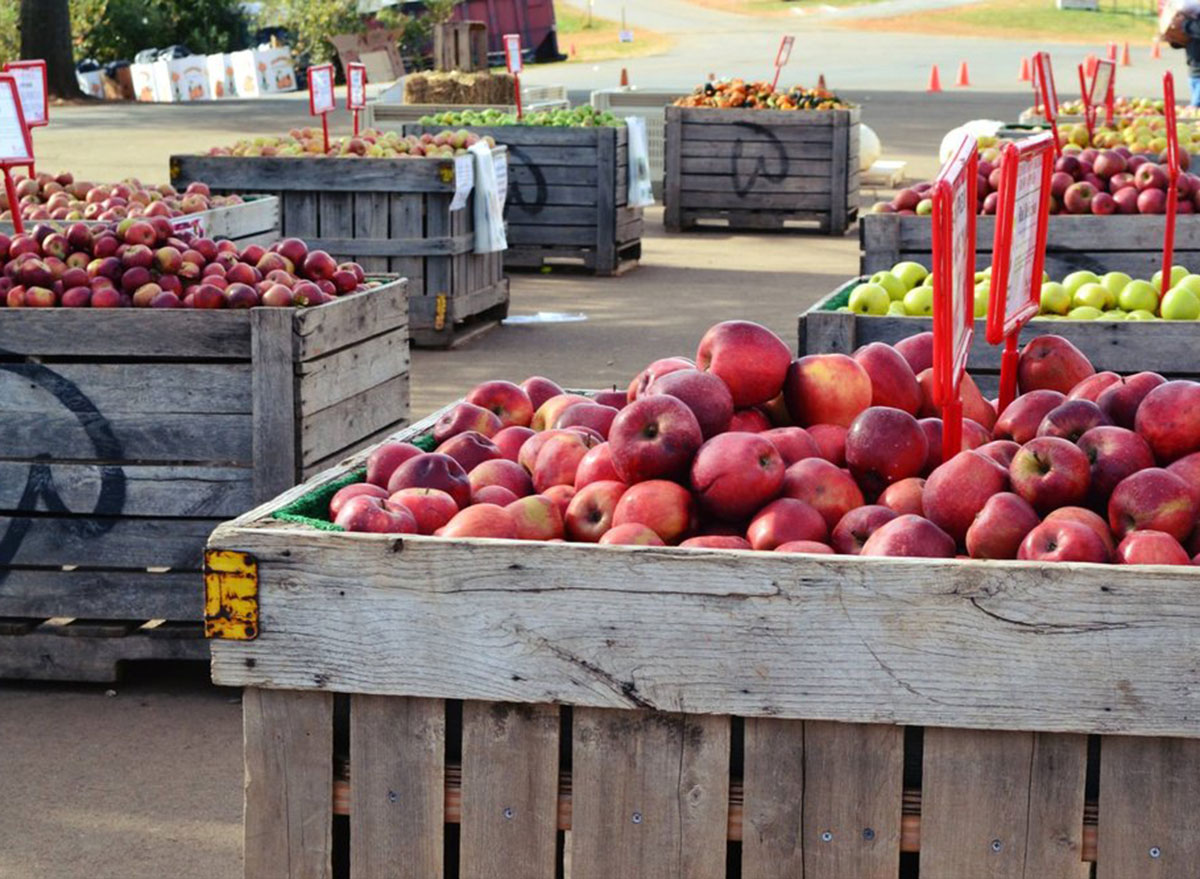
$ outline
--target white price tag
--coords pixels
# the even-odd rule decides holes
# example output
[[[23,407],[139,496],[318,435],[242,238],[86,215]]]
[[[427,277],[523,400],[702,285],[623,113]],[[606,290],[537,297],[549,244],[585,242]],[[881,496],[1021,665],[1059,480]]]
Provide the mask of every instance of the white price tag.
[[[953,351],[957,353],[964,350],[966,329],[971,325],[964,310],[968,301],[973,302],[973,296],[967,297],[966,285],[973,282],[973,273],[967,274],[970,244],[970,233],[969,224],[974,216],[974,206],[968,206],[968,187],[965,181],[957,189],[954,195],[952,235],[952,292],[951,312],[953,324]]]
[[[506,63],[508,72],[515,75],[520,73],[523,68],[521,53],[520,34],[506,34],[503,38]]]
[[[319,65],[309,68],[308,75],[310,94],[310,110],[313,115],[321,115],[332,111],[335,107],[333,79],[333,70],[331,65]]]
[[[455,192],[450,207],[451,212],[460,210],[466,206],[468,198],[474,185],[474,158],[470,154],[462,156],[456,156],[454,160],[455,166]]]
[[[32,161],[33,157],[29,144],[28,129],[23,123],[23,119],[18,102],[18,95],[14,81],[6,77],[0,80],[0,160],[18,163]]]
[[[1097,63],[1097,65],[1088,102],[1093,106],[1099,106],[1106,103],[1109,90],[1112,82],[1116,64],[1110,61]]]
[[[170,219],[170,223],[174,232],[189,232],[197,237],[204,237],[206,230],[203,216],[193,214],[176,217]]]
[[[361,110],[366,108],[366,69],[364,65],[352,63],[347,66],[348,90],[348,110]]]
[[[6,65],[5,72],[12,76],[16,84],[27,126],[34,127],[47,124],[48,120],[44,63],[17,63]]]
[[[502,209],[506,203],[508,184],[508,163],[505,155],[500,153],[493,153],[493,167],[496,180],[496,187]]]
[[[1022,161],[1018,166],[1012,232],[1011,257],[1007,285],[1005,312],[1006,323],[1028,304],[1032,289],[1032,273],[1036,257],[1041,199],[1042,166],[1040,161]]]

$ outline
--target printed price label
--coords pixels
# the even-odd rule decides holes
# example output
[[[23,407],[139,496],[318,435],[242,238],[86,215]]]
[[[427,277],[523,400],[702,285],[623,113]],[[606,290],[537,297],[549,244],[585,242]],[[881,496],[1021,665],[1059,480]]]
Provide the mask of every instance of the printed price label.
[[[1037,52],[1034,56],[1034,61],[1039,90],[1042,97],[1043,111],[1048,121],[1054,122],[1057,118],[1059,105],[1050,56],[1045,52]]]
[[[178,217],[170,218],[170,222],[172,229],[176,232],[189,232],[197,237],[205,237],[206,229],[203,217],[196,215],[185,215]]]
[[[515,75],[520,73],[523,68],[521,53],[520,34],[505,34],[503,38],[506,63],[508,72]]]
[[[0,164],[23,164],[33,161],[33,150],[28,128],[25,122],[16,83],[12,76],[7,74],[0,74]]]
[[[366,90],[367,78],[365,65],[360,63],[349,63],[346,68],[347,78],[347,110],[363,110],[366,106]]]
[[[1089,90],[1088,103],[1094,107],[1109,100],[1115,75],[1115,64],[1112,60],[1098,61],[1096,67]]]
[[[974,327],[974,295],[977,151],[977,143],[974,137],[965,134],[952,158],[942,169],[935,182],[933,203],[934,319],[934,386],[941,404],[957,397],[962,374],[965,370]]]
[[[469,155],[456,156],[454,160],[455,172],[455,192],[450,205],[450,211],[456,211],[465,207],[469,196],[474,185],[474,156]]]
[[[15,81],[27,127],[35,127],[48,125],[47,75],[45,62],[40,59],[5,63],[3,68],[4,72],[12,76]]]
[[[794,42],[794,36],[788,35],[782,38],[775,62],[775,67],[779,68],[784,66],[788,63]]]
[[[331,64],[315,65],[308,69],[308,75],[310,110],[313,115],[323,115],[335,109],[333,69]]]
[[[493,153],[493,166],[497,189],[502,208],[506,202],[508,186],[508,164],[505,154]]]

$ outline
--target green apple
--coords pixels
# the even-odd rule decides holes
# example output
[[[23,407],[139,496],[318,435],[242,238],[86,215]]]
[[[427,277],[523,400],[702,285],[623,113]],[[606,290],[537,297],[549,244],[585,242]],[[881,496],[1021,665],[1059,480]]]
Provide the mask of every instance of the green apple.
[[[1132,280],[1118,293],[1118,303],[1122,309],[1131,312],[1139,310],[1145,310],[1152,313],[1157,309],[1159,296],[1158,292],[1152,284],[1143,280]]]
[[[990,283],[984,282],[976,285],[974,295],[974,318],[983,318],[987,316],[990,302]]]
[[[1168,289],[1175,286],[1189,274],[1188,270],[1184,266],[1173,265],[1171,271],[1170,284],[1168,284]],[[1156,289],[1160,291],[1163,289],[1162,284],[1162,270],[1154,272],[1151,282]]]
[[[886,289],[877,284],[865,283],[857,286],[851,293],[848,304],[851,311],[859,314],[882,315],[886,314],[891,300]]]
[[[1129,321],[1153,321],[1158,319],[1154,313],[1148,310],[1142,309],[1137,309],[1129,312],[1125,319]]]
[[[1055,314],[1059,315],[1066,314],[1071,306],[1071,294],[1067,292],[1061,283],[1050,281],[1042,284],[1040,296],[1041,310],[1042,314]]]
[[[1121,293],[1124,289],[1132,280],[1131,276],[1122,272],[1112,271],[1103,275],[1100,282],[1110,293],[1113,302],[1117,301]]]
[[[889,304],[887,312],[887,316],[898,316],[903,317],[908,315],[907,311],[902,301],[893,300]]]
[[[1200,317],[1200,297],[1187,288],[1178,287],[1171,290],[1163,297],[1160,310],[1163,318],[1167,320],[1195,320]]]
[[[922,286],[909,291],[905,296],[903,302],[907,313],[911,316],[931,316],[933,312],[933,291],[931,287]]]
[[[847,305],[845,306],[841,306],[835,309],[836,312],[841,313],[854,313],[852,309]]]
[[[934,276],[932,272],[928,274],[922,282],[921,286],[926,286],[932,288],[934,283]]]
[[[906,284],[906,291],[920,285],[929,275],[929,271],[919,263],[911,261],[898,262],[890,272]]]
[[[1102,311],[1108,304],[1109,291],[1102,285],[1098,283],[1086,283],[1076,289],[1073,294],[1071,301],[1073,307],[1089,306]]]
[[[1077,290],[1087,284],[1098,284],[1101,280],[1094,272],[1086,271],[1078,271],[1070,274],[1063,279],[1062,283],[1067,292],[1073,296]]]
[[[976,271],[974,275],[974,283],[977,285],[988,280],[990,277],[990,271]]]
[[[884,289],[888,294],[891,300],[901,300],[909,288],[904,281],[889,271],[880,271],[872,275],[869,279],[870,284],[877,285]]]
[[[915,209],[915,213],[922,216],[931,215],[933,206],[932,199],[926,198],[919,201]]]
[[[1091,306],[1083,305],[1074,308],[1066,315],[1068,318],[1076,320],[1095,320],[1101,317],[1104,313],[1099,309]]]
[[[1173,288],[1180,288],[1187,289],[1198,296],[1200,296],[1200,275],[1189,274],[1172,285]]]

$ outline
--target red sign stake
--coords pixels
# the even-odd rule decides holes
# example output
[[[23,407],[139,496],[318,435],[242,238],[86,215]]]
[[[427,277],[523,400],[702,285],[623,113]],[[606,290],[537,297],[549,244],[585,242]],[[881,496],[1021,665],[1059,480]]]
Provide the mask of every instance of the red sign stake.
[[[1177,184],[1180,172],[1180,151],[1177,132],[1174,81],[1173,74],[1169,71],[1164,74],[1163,82],[1164,90],[1164,113],[1166,121],[1169,187],[1167,198],[1162,275],[1160,298],[1167,292],[1170,285],[1175,238],[1178,195]]]
[[[366,90],[367,78],[365,64],[353,62],[346,65],[347,87],[346,105],[353,115],[353,135],[359,135],[359,114],[366,106]]]
[[[308,78],[310,113],[321,117],[324,142],[324,150],[327,155],[330,147],[329,140],[327,114],[335,109],[334,84],[334,73],[332,64],[327,63],[308,67]]]
[[[1059,104],[1050,57],[1048,53],[1040,51],[1034,54],[1035,77],[1041,97],[1042,111],[1050,125],[1054,136],[1056,155],[1061,155],[1061,147],[1057,125],[1057,119]]]
[[[523,112],[521,98],[520,74],[523,69],[520,34],[505,34],[503,38],[507,70],[514,78],[515,103],[517,108],[517,116],[519,120],[523,117]]]
[[[787,35],[781,38],[781,43],[776,56],[774,64],[775,68],[775,74],[772,83],[772,93],[776,88],[782,67],[788,63],[794,42],[794,36]]]

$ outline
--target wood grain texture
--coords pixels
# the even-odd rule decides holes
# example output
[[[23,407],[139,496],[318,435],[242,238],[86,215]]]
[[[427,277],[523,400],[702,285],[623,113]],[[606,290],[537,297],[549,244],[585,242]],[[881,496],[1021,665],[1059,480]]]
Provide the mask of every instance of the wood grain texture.
[[[45,627],[34,628],[25,634],[12,634],[7,632],[0,636],[0,679],[22,680],[92,682],[100,683],[118,681],[124,662],[145,660],[170,661],[206,661],[210,652],[198,624],[193,631],[195,637],[168,639],[152,637],[137,630],[122,637],[66,637],[60,633],[45,631]]]
[[[254,492],[255,500],[261,502],[295,484],[297,472],[297,387],[292,310],[260,308],[252,310],[252,342],[254,369],[252,387],[254,404],[253,425]]]
[[[388,380],[407,374],[410,364],[407,320],[399,327],[382,333],[352,346],[320,358],[297,364],[298,380],[298,413],[302,418],[359,394]]]
[[[344,454],[363,447],[366,439],[384,428],[407,419],[410,406],[409,386],[411,377],[406,372],[388,379],[370,388],[303,418],[298,428],[300,466],[307,468],[315,462],[336,454]]]
[[[350,697],[351,774],[350,845],[351,875],[367,877],[384,876],[417,879],[442,876],[444,821],[445,705],[441,700],[389,698],[356,694]]]
[[[453,162],[442,159],[343,159],[291,157],[250,157],[177,155],[171,157],[171,180],[178,185],[198,181],[206,182],[214,189],[247,192],[341,191],[382,192],[406,191],[452,193],[454,189]],[[353,181],[352,188],[347,182],[351,177]]]
[[[136,620],[164,619],[200,622],[203,618],[203,589],[201,577],[196,571],[151,573],[141,570],[112,571],[41,569],[11,569],[0,580],[0,617],[109,619]]]
[[[250,688],[243,693],[244,752],[245,768],[244,869],[245,879],[331,879],[332,813],[333,700],[331,693],[308,693]]]
[[[572,879],[609,879],[616,876],[685,876],[691,879],[722,879],[725,875],[725,829],[727,822],[729,774],[729,717],[575,709],[573,736],[573,800],[571,842]]]
[[[203,542],[222,519],[144,518],[121,518],[61,515],[36,515],[32,516],[0,516],[0,533],[23,531],[24,537],[9,561],[14,566],[56,567],[66,565],[106,568],[142,569],[159,566],[194,571],[201,569]]]
[[[499,875],[526,877],[530,879],[555,879],[559,774],[559,708],[551,705],[516,705],[470,701],[463,704],[462,810],[460,844],[460,876],[464,879],[487,879]]]
[[[742,879],[778,879],[804,875],[805,742],[805,725],[804,721],[770,718],[746,718],[745,723],[743,774]]]
[[[373,337],[381,333],[407,325],[407,302],[409,283],[403,278],[388,276],[388,282],[363,293],[353,294],[317,308],[300,310],[295,313],[294,331],[297,337],[297,358],[302,364]]]
[[[250,317],[247,311],[236,311],[61,309],[5,309],[0,312],[0,359],[10,355],[33,356],[118,356],[149,360],[165,358],[216,360],[248,360],[250,356]]]

